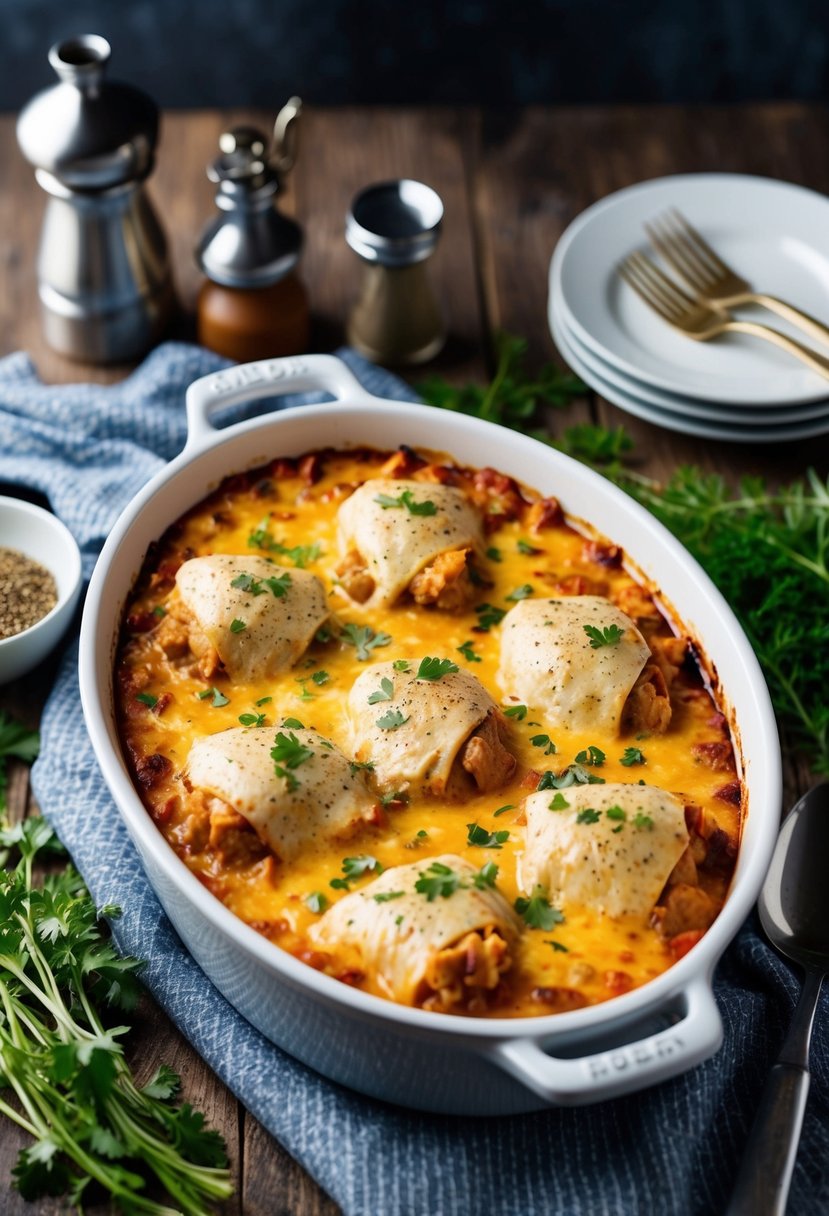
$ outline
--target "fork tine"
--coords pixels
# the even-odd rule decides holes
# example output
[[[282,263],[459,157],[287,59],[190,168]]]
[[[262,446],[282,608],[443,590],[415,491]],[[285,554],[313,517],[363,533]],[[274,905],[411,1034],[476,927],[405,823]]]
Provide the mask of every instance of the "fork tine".
[[[646,293],[653,306],[658,302],[663,315],[673,317],[679,315],[680,310],[675,299],[663,290],[642,268],[635,263],[630,266],[630,275],[639,285],[642,293]]]
[[[684,232],[686,236],[694,245],[721,274],[730,274],[731,270],[719,257],[714,250],[682,214],[677,208],[671,208],[671,214],[675,222]]]
[[[675,281],[664,274],[658,266],[641,253],[637,252],[630,256],[636,259],[636,263],[643,275],[666,295],[680,311],[687,311],[695,306],[695,302]]]
[[[701,262],[695,251],[688,252],[680,236],[668,229],[663,216],[660,227],[658,220],[650,224],[645,223],[645,230],[653,246],[666,263],[680,274],[697,291],[704,292],[715,277],[707,265]]]
[[[662,298],[656,295],[648,282],[643,279],[635,264],[629,258],[618,265],[618,271],[620,275],[644,302],[649,307],[669,323],[673,323],[677,314],[674,306],[663,302]]]

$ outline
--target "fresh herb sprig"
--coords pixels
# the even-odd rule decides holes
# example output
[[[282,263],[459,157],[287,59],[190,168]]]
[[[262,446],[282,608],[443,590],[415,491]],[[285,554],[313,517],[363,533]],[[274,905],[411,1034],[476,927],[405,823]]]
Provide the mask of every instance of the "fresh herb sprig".
[[[0,825],[3,868],[0,872],[0,994],[4,1015],[0,1028],[0,1087],[13,1093],[16,1105],[0,1096],[0,1111],[35,1139],[21,1151],[13,1171],[14,1184],[26,1200],[64,1194],[74,1206],[83,1204],[90,1185],[102,1187],[123,1213],[165,1216],[173,1211],[200,1216],[234,1192],[220,1135],[204,1127],[204,1117],[187,1105],[174,1105],[180,1079],[164,1064],[144,1087],[138,1089],[120,1043],[130,1027],[110,1025],[104,1007],[127,1011],[137,1002],[139,961],[118,955],[101,926],[98,912],[78,873],[70,866],[35,885],[32,872],[40,856],[62,852],[49,825],[35,817],[15,826]],[[0,754],[33,759],[38,737],[0,715]],[[146,1195],[148,1177],[169,1195],[173,1207]],[[100,914],[115,917],[119,909],[107,906]]]

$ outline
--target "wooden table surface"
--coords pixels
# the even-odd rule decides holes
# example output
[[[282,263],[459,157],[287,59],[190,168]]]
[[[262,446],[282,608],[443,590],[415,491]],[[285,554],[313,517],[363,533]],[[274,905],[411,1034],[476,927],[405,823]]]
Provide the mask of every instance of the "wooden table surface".
[[[630,183],[679,171],[736,171],[782,178],[829,194],[829,113],[820,106],[777,104],[718,108],[540,108],[496,115],[439,109],[343,109],[306,112],[299,159],[284,204],[307,228],[303,268],[315,317],[314,349],[330,350],[342,341],[343,321],[357,284],[359,266],[343,239],[343,216],[355,191],[372,181],[409,176],[431,183],[444,198],[447,220],[432,269],[447,313],[451,339],[433,368],[454,381],[483,380],[491,370],[492,336],[499,328],[528,338],[533,365],[557,357],[545,321],[549,258],[563,229],[585,206]],[[339,1210],[212,1074],[148,996],[142,1005],[131,1051],[142,1076],[164,1059],[184,1075],[184,1094],[224,1133],[237,1183],[237,1195],[222,1210],[230,1216],[331,1216]],[[112,381],[125,375],[129,368],[95,368],[69,363],[44,347],[36,304],[35,255],[44,199],[15,145],[13,118],[0,117],[0,353],[26,348],[46,381]],[[241,112],[177,112],[164,118],[158,166],[150,186],[171,241],[176,283],[184,311],[176,336],[192,337],[192,307],[199,281],[191,250],[214,205],[203,167],[215,155],[218,134],[232,123],[251,120],[266,128],[272,115]],[[762,473],[775,478],[798,475],[811,463],[827,475],[829,438],[796,445],[753,447],[690,439],[635,420],[593,395],[570,407],[557,426],[588,419],[629,428],[644,472],[660,475],[685,462],[727,474]],[[0,704],[34,725],[51,686],[54,663],[0,692]],[[55,1200],[28,1206],[1,1181],[4,1216],[49,1216],[61,1209]],[[25,768],[12,765],[9,799],[13,815],[32,813]],[[0,1131],[0,1174],[5,1179],[25,1138],[5,1122]],[[810,783],[807,770],[786,763],[787,799]]]

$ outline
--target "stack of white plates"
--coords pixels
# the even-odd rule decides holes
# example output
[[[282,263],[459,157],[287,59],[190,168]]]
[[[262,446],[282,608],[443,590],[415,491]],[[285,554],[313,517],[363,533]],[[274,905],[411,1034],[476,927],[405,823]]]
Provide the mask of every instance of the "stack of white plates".
[[[634,415],[672,430],[709,438],[767,443],[806,438],[829,432],[829,382],[774,346],[749,336],[730,334],[703,344],[682,336],[657,316],[617,274],[618,263],[635,250],[651,254],[643,225],[670,208],[678,208],[727,263],[757,290],[780,297],[823,322],[829,323],[829,200],[813,192],[781,182],[741,175],[701,174],[676,176],[642,183],[614,194],[589,208],[572,223],[559,241],[550,269],[549,318],[554,340],[565,361],[601,396]],[[763,308],[738,309],[736,315],[771,325],[813,346],[816,342]]]

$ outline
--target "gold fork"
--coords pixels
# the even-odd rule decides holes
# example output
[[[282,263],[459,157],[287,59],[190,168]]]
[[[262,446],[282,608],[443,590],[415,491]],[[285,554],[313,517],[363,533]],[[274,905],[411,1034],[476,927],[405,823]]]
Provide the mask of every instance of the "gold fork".
[[[634,252],[619,265],[618,272],[647,305],[676,330],[697,341],[707,341],[729,332],[738,332],[761,338],[777,346],[800,359],[821,376],[829,380],[829,360],[794,339],[759,323],[734,319],[720,307],[714,308],[690,296],[641,252]]]
[[[820,342],[829,343],[829,327],[795,307],[773,296],[753,291],[749,283],[728,266],[677,209],[673,208],[644,227],[654,247],[668,265],[687,285],[701,301],[712,306],[728,309],[747,304],[756,304],[773,311]]]

